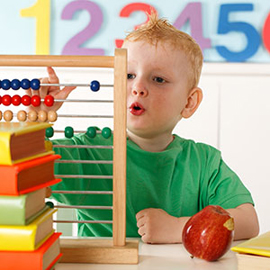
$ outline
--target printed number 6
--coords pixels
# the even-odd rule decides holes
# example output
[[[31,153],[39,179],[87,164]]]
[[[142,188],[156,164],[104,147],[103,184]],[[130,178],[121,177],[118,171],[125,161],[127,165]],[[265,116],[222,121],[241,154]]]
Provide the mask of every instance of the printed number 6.
[[[246,48],[242,51],[238,52],[233,52],[229,50],[224,46],[216,46],[218,53],[228,61],[231,62],[241,62],[246,60],[254,55],[257,51],[261,43],[260,36],[256,29],[251,25],[247,23],[243,22],[229,22],[228,18],[230,12],[244,11],[253,11],[253,4],[224,4],[220,6],[220,14],[218,26],[218,34],[225,34],[231,31],[242,32],[246,35],[247,39],[247,44]]]

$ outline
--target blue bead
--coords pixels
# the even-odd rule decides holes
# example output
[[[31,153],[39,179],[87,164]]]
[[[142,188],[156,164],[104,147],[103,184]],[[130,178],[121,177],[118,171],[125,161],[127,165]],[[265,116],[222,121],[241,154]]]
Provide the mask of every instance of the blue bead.
[[[30,83],[31,88],[34,90],[39,90],[40,86],[40,81],[37,79],[32,79]]]
[[[11,85],[11,84],[10,80],[6,79],[4,79],[4,81],[3,79],[1,83],[2,89],[7,90],[9,90]]]
[[[11,88],[14,90],[18,90],[19,89],[21,85],[19,80],[17,79],[13,79],[11,82]]]
[[[23,79],[21,82],[21,87],[26,90],[30,88],[30,80],[26,79]]]
[[[91,82],[90,86],[91,90],[95,92],[99,90],[100,88],[100,83],[97,81],[95,80]]]

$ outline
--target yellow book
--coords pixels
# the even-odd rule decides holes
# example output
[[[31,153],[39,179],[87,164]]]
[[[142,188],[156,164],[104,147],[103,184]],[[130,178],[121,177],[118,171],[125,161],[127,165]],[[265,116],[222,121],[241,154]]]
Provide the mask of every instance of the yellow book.
[[[270,231],[259,236],[243,242],[231,248],[231,250],[237,252],[236,257],[237,257],[238,265],[238,270],[270,270]]]
[[[270,257],[270,231],[268,232],[263,234],[256,237],[243,242],[238,245],[231,248],[231,250],[240,253],[244,253],[258,255],[269,257]]]
[[[35,219],[33,222],[28,225],[24,226],[15,226],[0,225],[0,250],[11,251],[31,251],[35,250],[41,246],[54,232],[53,225],[53,220],[52,215],[58,210],[54,209],[48,209],[48,210]]]
[[[53,151],[47,151],[45,144],[45,133],[47,128],[51,127],[51,124],[47,123],[29,122],[0,122],[0,164],[5,165],[10,165],[28,160],[34,158],[43,156],[49,154],[53,153]]]

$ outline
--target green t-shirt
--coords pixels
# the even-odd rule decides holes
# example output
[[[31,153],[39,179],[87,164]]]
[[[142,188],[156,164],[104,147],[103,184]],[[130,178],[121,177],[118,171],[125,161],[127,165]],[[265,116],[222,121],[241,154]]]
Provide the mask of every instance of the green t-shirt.
[[[174,139],[165,151],[155,153],[144,151],[131,141],[127,139],[127,237],[139,237],[135,216],[137,212],[146,208],[161,208],[171,215],[177,217],[193,215],[208,205],[219,205],[226,209],[234,208],[243,203],[253,203],[251,195],[235,173],[224,163],[218,150],[208,145],[184,139],[174,135]],[[64,175],[112,175],[112,165],[108,164],[56,163],[54,173]],[[64,177],[62,182],[52,187],[53,190],[81,190],[112,191],[112,179],[89,179],[77,178],[69,179]],[[63,160],[112,160],[112,149],[87,149],[55,148],[55,152],[61,155]],[[53,194],[54,198],[60,202],[72,205],[81,205],[112,206],[112,195],[97,195]],[[70,139],[53,140],[53,144],[76,145],[112,145],[112,138],[106,140],[99,134],[93,140],[84,134],[80,134]],[[112,236],[112,224],[86,224],[79,224],[79,236]],[[77,216],[79,220],[112,220],[112,210],[78,209]]]

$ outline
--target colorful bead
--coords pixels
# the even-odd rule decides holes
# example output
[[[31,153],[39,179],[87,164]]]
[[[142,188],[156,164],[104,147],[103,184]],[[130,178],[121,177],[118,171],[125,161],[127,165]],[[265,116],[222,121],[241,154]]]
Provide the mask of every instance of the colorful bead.
[[[2,119],[2,111],[0,111],[0,122]]]
[[[23,110],[21,110],[17,112],[17,118],[19,122],[23,122],[26,121],[27,117],[27,113]]]
[[[57,113],[54,111],[49,111],[48,114],[48,121],[51,122],[55,122],[57,119]]]
[[[4,95],[2,98],[2,104],[6,106],[9,106],[11,104],[12,100],[11,96],[9,95]]]
[[[74,131],[72,127],[68,126],[65,128],[65,137],[68,138],[72,138],[74,134]]]
[[[51,141],[45,140],[45,147],[46,151],[53,151],[53,145]]]
[[[19,80],[17,79],[13,79],[11,82],[11,88],[14,90],[18,90],[20,88],[21,84]]]
[[[21,103],[21,97],[19,95],[16,95],[12,96],[12,104],[15,106],[19,106]]]
[[[2,79],[1,85],[2,89],[7,90],[9,90],[11,85],[11,84],[10,80],[6,79],[4,79],[3,81]]]
[[[102,129],[102,136],[106,139],[110,138],[111,134],[111,129],[107,127],[106,127]]]
[[[28,112],[28,120],[32,122],[35,122],[37,119],[37,112],[32,110]]]
[[[100,83],[97,81],[95,80],[91,82],[90,87],[92,91],[97,92],[100,88]]]
[[[24,95],[23,97],[22,95],[21,102],[24,106],[28,106],[31,105],[31,97],[27,95]]]
[[[37,95],[33,95],[35,96],[32,96],[31,100],[31,104],[35,107],[36,107],[40,106],[41,102],[41,100],[39,96]]]
[[[2,97],[0,95],[0,105],[2,102]]]
[[[53,209],[54,207],[54,203],[50,201],[47,201],[46,204],[48,207]]]
[[[40,81],[37,79],[32,79],[30,83],[31,88],[34,90],[39,90],[40,86]]]
[[[38,120],[41,122],[46,122],[47,120],[47,112],[46,112],[42,110],[41,109],[38,113]]]
[[[96,134],[96,128],[94,127],[88,127],[86,132],[87,136],[91,138],[95,138]]]
[[[21,82],[21,87],[25,90],[29,89],[30,87],[30,80],[28,79],[23,79]]]
[[[13,112],[10,110],[8,110],[4,112],[4,120],[8,122],[12,121],[13,117]]]
[[[46,129],[46,137],[49,138],[53,137],[54,133],[54,129],[51,127],[50,127]]]
[[[54,97],[50,95],[47,95],[44,100],[45,105],[48,107],[49,107],[53,106],[54,102]]]

